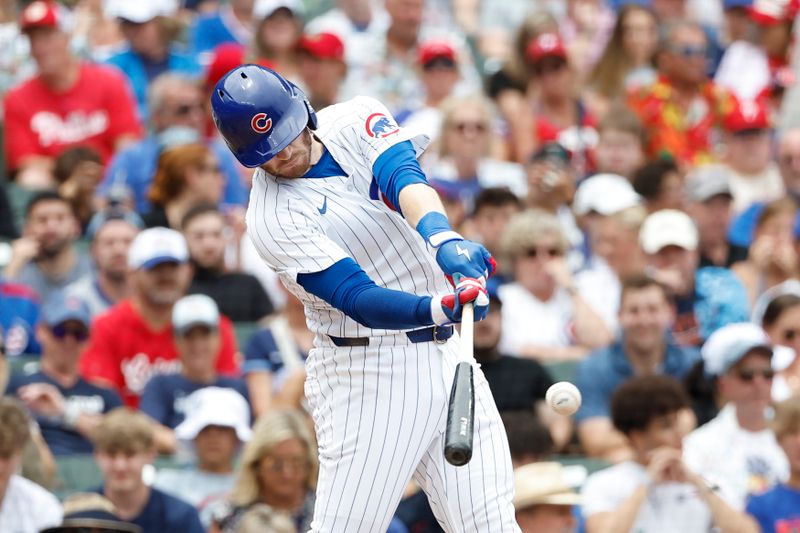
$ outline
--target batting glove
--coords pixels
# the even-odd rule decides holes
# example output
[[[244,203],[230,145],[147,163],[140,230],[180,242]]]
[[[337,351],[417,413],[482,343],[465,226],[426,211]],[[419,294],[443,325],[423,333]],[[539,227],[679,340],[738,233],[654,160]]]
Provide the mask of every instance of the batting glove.
[[[453,281],[465,278],[481,279],[485,281],[496,271],[496,262],[487,249],[481,244],[461,238],[447,241],[439,246],[436,253],[437,262],[452,284],[457,285]]]
[[[470,302],[474,304],[474,321],[478,322],[484,319],[488,313],[489,307],[489,299],[483,281],[475,278],[462,278],[456,287],[455,292],[451,294],[434,296],[431,302],[431,316],[436,325],[447,325],[461,323],[463,306]]]

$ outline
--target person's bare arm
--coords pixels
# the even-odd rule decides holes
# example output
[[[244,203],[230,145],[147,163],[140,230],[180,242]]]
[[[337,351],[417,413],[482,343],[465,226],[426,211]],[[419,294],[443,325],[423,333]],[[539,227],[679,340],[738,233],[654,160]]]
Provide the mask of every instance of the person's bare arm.
[[[568,443],[572,435],[573,425],[570,417],[560,415],[547,406],[544,401],[538,401],[535,407],[537,415],[548,429],[554,444],[556,452],[561,451]]]
[[[611,512],[597,513],[587,518],[586,523],[586,533],[627,533],[631,530],[640,509],[646,498],[648,489],[646,485],[642,485],[619,507],[615,510]]]
[[[301,407],[301,403],[304,396],[304,386],[306,375],[304,368],[301,367],[290,374],[285,381],[283,386],[279,392],[274,398],[274,407],[284,409],[297,409]]]
[[[258,418],[270,410],[273,406],[272,377],[270,373],[265,370],[249,372],[244,377],[248,392],[254,419]]]
[[[579,439],[587,455],[591,457],[601,458],[613,463],[617,463],[632,458],[632,451],[625,436],[614,428],[610,420],[606,417],[593,417],[585,420],[580,423],[577,430]]]
[[[154,436],[156,449],[160,454],[171,455],[177,450],[177,439],[173,430],[160,424],[154,423],[155,429]]]
[[[424,215],[432,211],[445,214],[444,207],[437,193],[433,188],[426,184],[420,183],[415,183],[403,187],[399,194],[399,199],[400,207],[406,220],[411,227],[415,228]]]
[[[701,477],[691,471],[683,464],[686,475],[687,481],[696,487],[700,497],[707,505],[712,515],[714,523],[721,533],[759,533],[760,528],[755,520],[749,515],[743,512],[738,512],[729,505],[721,498],[716,493]]]

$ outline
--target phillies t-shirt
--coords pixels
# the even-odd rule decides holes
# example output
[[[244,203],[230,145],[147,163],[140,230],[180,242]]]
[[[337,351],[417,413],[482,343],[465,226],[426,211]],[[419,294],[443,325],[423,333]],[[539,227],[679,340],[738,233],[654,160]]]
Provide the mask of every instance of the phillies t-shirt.
[[[36,156],[56,157],[67,148],[78,145],[85,145],[97,150],[105,163],[109,160],[115,149],[115,141],[122,135],[140,135],[142,128],[136,112],[136,104],[130,87],[122,74],[112,67],[83,63],[80,67],[79,76],[74,86],[62,92],[55,92],[44,84],[37,75],[9,91],[4,102],[5,130],[5,145],[9,170],[15,170],[26,157]]]
[[[80,369],[82,376],[89,381],[101,380],[114,386],[127,406],[138,408],[140,396],[152,375],[177,373],[180,369],[180,362],[174,341],[171,323],[159,331],[154,331],[137,313],[130,300],[124,300],[93,321],[89,345],[81,356]],[[231,321],[221,316],[220,327],[221,345],[216,364],[217,371],[222,374],[239,375],[235,337]]]

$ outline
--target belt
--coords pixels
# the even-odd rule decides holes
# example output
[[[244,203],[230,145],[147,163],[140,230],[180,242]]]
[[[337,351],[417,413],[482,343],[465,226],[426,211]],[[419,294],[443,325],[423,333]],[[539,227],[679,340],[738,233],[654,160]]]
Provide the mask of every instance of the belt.
[[[409,331],[405,333],[408,338],[412,343],[429,342],[434,342],[441,343],[445,342],[453,335],[454,331],[453,326],[433,326],[431,327]],[[337,337],[328,335],[332,342],[338,347],[368,346],[370,343],[370,337]]]

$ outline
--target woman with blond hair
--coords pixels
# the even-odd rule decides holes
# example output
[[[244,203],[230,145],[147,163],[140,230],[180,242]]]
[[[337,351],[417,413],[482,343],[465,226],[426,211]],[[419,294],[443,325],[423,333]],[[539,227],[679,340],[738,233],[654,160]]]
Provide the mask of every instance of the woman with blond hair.
[[[493,187],[506,187],[519,196],[524,196],[526,192],[524,171],[520,165],[498,159],[498,138],[493,130],[495,123],[495,115],[490,101],[483,96],[474,95],[461,97],[451,97],[444,101],[440,108],[442,113],[442,127],[437,161],[429,162],[430,166],[426,168],[426,174],[435,180],[454,182],[462,192],[462,197],[473,198],[482,188]]]
[[[587,104],[599,116],[604,116],[612,102],[624,102],[629,88],[647,85],[655,81],[656,71],[653,62],[657,45],[658,21],[653,11],[644,5],[628,4],[621,7],[610,39],[598,61],[590,72],[586,81],[587,91]]]
[[[579,359],[586,355],[590,349],[606,346],[612,339],[612,333],[601,318],[584,299],[578,290],[564,256],[568,248],[568,241],[556,216],[539,209],[530,209],[514,216],[506,228],[502,241],[503,252],[513,269],[515,282],[501,286],[497,292],[503,303],[501,352],[547,361]]]
[[[233,533],[237,531],[242,519],[252,507],[263,504],[291,517],[299,531],[309,531],[315,500],[314,493],[318,471],[317,448],[307,420],[299,411],[269,411],[255,423],[252,436],[243,451],[239,475],[226,503],[214,511],[214,517],[209,532],[214,533]]]
[[[149,191],[149,199],[154,206],[152,211],[142,217],[147,227],[162,226],[180,230],[183,217],[193,206],[203,203],[218,205],[223,196],[224,180],[218,161],[212,150],[201,144],[189,144],[167,149],[160,155],[154,179]]]

